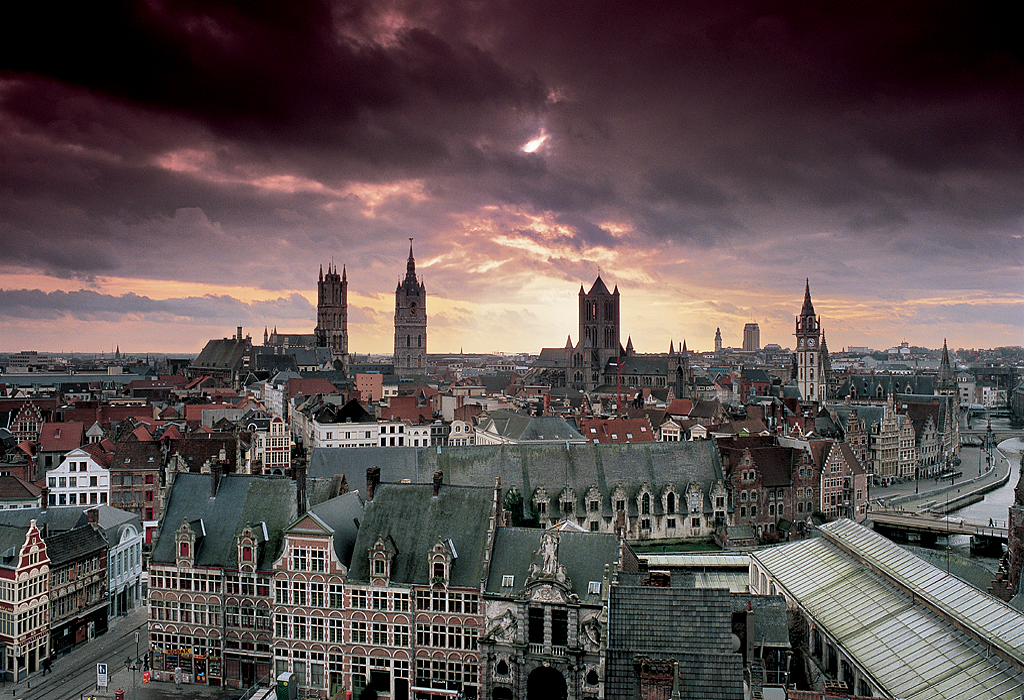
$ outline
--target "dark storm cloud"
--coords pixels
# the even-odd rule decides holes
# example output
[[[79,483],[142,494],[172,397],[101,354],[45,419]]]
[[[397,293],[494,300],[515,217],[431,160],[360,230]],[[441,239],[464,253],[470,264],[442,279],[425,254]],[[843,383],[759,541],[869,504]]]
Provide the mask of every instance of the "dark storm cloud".
[[[262,322],[266,319],[315,316],[315,311],[305,298],[297,294],[266,301],[247,303],[225,295],[209,295],[155,300],[138,294],[109,295],[86,290],[44,292],[37,289],[0,289],[0,318],[17,319],[48,319],[71,318],[79,320],[116,320],[120,318],[143,318],[153,321],[186,320],[196,322],[232,323],[241,320]]]
[[[846,274],[857,275],[875,253],[921,268],[974,246],[973,260],[1020,262],[1024,177],[1024,75],[1017,25],[991,8],[932,2],[831,4],[791,0],[704,3],[394,2],[303,0],[288,3],[169,0],[119,1],[62,8],[27,4],[23,21],[0,47],[0,140],[4,181],[0,203],[0,265],[66,277],[113,275],[308,288],[308,265],[337,253],[353,263],[384,264],[380,249],[414,235],[422,249],[444,250],[460,220],[488,216],[494,229],[582,254],[588,247],[628,251],[671,243],[703,249],[780,240],[779,266],[813,264],[823,251],[855,251],[866,259]],[[372,207],[345,186],[417,181],[422,197],[403,192]],[[466,298],[465,284],[494,277],[454,266],[436,271],[451,295]],[[495,205],[543,217],[565,231],[552,238],[511,215],[479,212]],[[193,152],[203,157],[193,169],[168,166],[167,155]],[[323,186],[270,187],[259,183],[279,174]],[[508,255],[485,240],[466,247],[479,255]],[[552,255],[551,265],[568,272],[589,264]],[[543,132],[549,139],[533,154],[520,149]],[[827,229],[827,244],[796,245]],[[631,234],[611,235],[607,221],[622,222]],[[501,273],[510,276],[536,262],[519,261]]]

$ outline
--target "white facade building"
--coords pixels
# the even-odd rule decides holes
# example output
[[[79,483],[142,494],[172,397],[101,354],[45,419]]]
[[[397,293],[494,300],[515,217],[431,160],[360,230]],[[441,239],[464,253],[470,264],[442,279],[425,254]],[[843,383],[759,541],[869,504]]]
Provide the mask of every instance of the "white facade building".
[[[47,485],[49,490],[48,505],[62,506],[67,505],[106,505],[109,497],[110,481],[110,470],[100,465],[85,449],[77,448],[67,453],[61,464],[47,472]]]
[[[108,540],[110,547],[108,565],[110,608],[109,615],[124,615],[141,603],[142,595],[141,587],[142,567],[142,549],[144,538],[144,533],[137,515],[123,512],[129,519],[112,530]]]

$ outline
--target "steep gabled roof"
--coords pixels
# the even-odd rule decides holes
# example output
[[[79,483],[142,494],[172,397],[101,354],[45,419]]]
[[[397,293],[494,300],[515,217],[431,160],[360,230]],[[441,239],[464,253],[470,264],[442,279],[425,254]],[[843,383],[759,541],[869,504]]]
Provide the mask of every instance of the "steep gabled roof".
[[[405,484],[381,483],[375,491],[374,499],[365,505],[363,518],[353,551],[349,581],[365,582],[369,580],[369,552],[379,537],[393,540],[395,551],[391,566],[390,581],[404,584],[427,584],[430,579],[428,553],[438,541],[452,541],[457,557],[451,567],[449,585],[461,587],[479,587],[484,573],[483,565],[494,492],[492,488],[442,484],[437,497],[433,496],[433,484]]]
[[[40,432],[38,449],[42,452],[58,452],[65,453],[82,445],[84,433],[84,424],[80,422],[65,422],[63,423],[44,423]]]
[[[358,491],[352,491],[327,500],[310,508],[310,512],[334,531],[334,546],[335,552],[340,562],[347,567],[351,566],[353,548],[354,548],[363,514],[364,504],[361,496]]]
[[[108,545],[100,533],[90,525],[85,525],[51,535],[45,538],[47,553],[52,567],[75,561],[93,552],[106,550]]]
[[[212,475],[207,474],[178,473],[172,484],[151,561],[164,564],[173,564],[176,560],[174,533],[183,521],[203,520],[206,533],[196,552],[196,566],[236,568],[238,563],[237,536],[247,524],[256,530],[261,522],[266,522],[268,542],[255,566],[266,571],[278,557],[283,543],[283,529],[295,519],[297,499],[294,481],[283,477],[257,476],[229,474],[220,478],[215,498],[210,496]]]

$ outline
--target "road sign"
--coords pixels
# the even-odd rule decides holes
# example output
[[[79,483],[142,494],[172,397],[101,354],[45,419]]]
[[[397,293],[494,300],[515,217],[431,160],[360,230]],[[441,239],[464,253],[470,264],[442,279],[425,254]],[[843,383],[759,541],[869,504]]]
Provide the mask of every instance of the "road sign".
[[[108,669],[106,663],[97,663],[96,671],[97,677],[97,687],[107,687],[108,683]]]

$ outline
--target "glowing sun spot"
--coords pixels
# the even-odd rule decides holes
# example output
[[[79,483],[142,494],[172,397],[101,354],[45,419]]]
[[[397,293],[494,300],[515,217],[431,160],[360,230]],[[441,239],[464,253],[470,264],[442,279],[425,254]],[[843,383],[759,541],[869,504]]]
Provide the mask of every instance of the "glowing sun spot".
[[[545,143],[549,136],[542,130],[540,135],[527,143],[522,148],[522,150],[527,153],[534,153]]]

